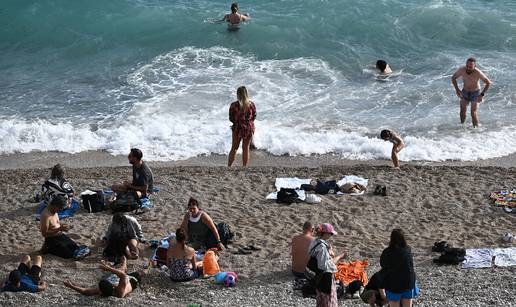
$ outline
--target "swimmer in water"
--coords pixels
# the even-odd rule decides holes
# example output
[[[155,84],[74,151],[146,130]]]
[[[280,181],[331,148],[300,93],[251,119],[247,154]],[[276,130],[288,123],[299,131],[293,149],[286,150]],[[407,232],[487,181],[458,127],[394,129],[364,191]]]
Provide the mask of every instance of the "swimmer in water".
[[[241,14],[237,11],[239,11],[238,5],[236,2],[231,4],[231,14],[226,14],[221,21],[226,21],[228,24],[228,28],[231,29],[238,29],[241,22],[242,22],[250,20],[250,16],[247,14]]]

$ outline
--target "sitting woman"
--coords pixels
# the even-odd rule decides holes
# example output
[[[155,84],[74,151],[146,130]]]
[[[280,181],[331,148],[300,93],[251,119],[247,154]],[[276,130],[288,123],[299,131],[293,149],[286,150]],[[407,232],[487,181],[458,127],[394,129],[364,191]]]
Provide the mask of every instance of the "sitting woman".
[[[181,228],[187,236],[189,245],[190,245],[196,250],[207,250],[211,248],[216,248],[221,251],[223,247],[217,228],[209,215],[200,209],[197,200],[190,198],[188,204],[187,212],[184,217],[182,223]]]
[[[63,195],[67,200],[67,204],[66,208],[70,206],[72,199],[74,195],[74,190],[71,184],[66,180],[64,176],[65,170],[60,164],[56,164],[52,169],[50,178],[42,185],[42,189],[41,196],[42,200],[48,205],[51,201],[54,196],[59,195]]]
[[[170,277],[172,281],[178,282],[189,281],[198,277],[200,268],[202,271],[202,263],[197,264],[196,259],[195,250],[185,244],[186,237],[185,232],[180,228],[176,230],[175,244],[170,244],[167,253],[167,258],[166,262],[170,272]]]
[[[419,294],[419,290],[416,284],[416,278],[413,265],[413,260],[410,248],[407,244],[404,233],[401,229],[394,229],[391,234],[389,246],[382,252],[380,260],[382,276],[386,292],[386,297],[389,302],[389,306],[395,307],[400,305],[400,301],[402,306],[407,307],[412,306],[412,300]]]
[[[120,212],[113,215],[112,222],[108,229],[107,233],[103,239],[106,240],[106,246],[104,250],[103,255],[111,261],[118,262],[117,260],[124,256],[130,259],[138,259],[139,256],[138,243],[145,241],[141,227],[136,218],[126,215]]]

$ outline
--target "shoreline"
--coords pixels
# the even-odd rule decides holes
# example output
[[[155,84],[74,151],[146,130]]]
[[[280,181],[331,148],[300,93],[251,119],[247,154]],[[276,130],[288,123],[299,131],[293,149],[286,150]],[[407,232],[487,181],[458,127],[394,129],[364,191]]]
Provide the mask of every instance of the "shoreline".
[[[113,155],[105,151],[87,151],[75,154],[59,152],[39,152],[8,154],[0,155],[0,170],[33,169],[49,168],[58,163],[68,168],[118,167],[130,166],[125,155]],[[325,166],[391,166],[391,161],[387,159],[381,160],[356,160],[346,159],[334,154],[302,156],[276,156],[262,150],[251,151],[250,168],[259,167],[281,167],[296,168],[300,167],[315,168]],[[454,160],[442,161],[401,161],[401,167],[406,166],[443,166],[498,167],[509,168],[516,167],[516,153],[507,156],[473,161],[458,161]],[[144,152],[143,160],[149,163],[151,167],[197,166],[202,167],[227,167],[227,155],[219,154],[204,155],[176,161],[146,161]],[[238,154],[234,165],[235,169],[241,167],[241,155]]]

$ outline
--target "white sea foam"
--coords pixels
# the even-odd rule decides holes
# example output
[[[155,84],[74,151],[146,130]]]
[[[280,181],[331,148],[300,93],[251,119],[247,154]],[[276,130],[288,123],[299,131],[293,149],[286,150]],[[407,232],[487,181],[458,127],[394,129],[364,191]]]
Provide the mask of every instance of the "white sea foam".
[[[209,153],[228,153],[231,143],[228,115],[229,103],[235,99],[235,91],[238,86],[246,84],[257,106],[258,114],[254,141],[258,147],[276,155],[302,155],[334,153],[346,158],[363,160],[390,157],[391,144],[377,138],[381,128],[393,128],[401,133],[407,146],[400,154],[401,160],[474,160],[501,156],[516,152],[516,130],[511,122],[496,122],[498,115],[488,108],[512,108],[506,101],[493,95],[487,109],[481,111],[484,127],[478,130],[462,128],[455,124],[458,120],[456,99],[439,88],[449,88],[448,76],[429,76],[400,73],[388,82],[375,82],[374,76],[361,82],[351,81],[321,59],[305,58],[278,60],[262,60],[221,47],[205,49],[188,47],[176,50],[157,57],[151,62],[136,69],[127,76],[127,84],[114,91],[112,97],[118,97],[116,103],[123,105],[124,113],[106,115],[106,120],[96,123],[75,124],[70,120],[62,120],[58,123],[47,120],[30,121],[24,119],[0,118],[0,153],[40,151],[58,151],[74,153],[89,150],[106,150],[114,154],[126,154],[129,148],[135,146],[143,149],[147,160],[178,160]],[[491,73],[496,73],[496,67],[488,67]],[[417,92],[410,88],[417,86]]]

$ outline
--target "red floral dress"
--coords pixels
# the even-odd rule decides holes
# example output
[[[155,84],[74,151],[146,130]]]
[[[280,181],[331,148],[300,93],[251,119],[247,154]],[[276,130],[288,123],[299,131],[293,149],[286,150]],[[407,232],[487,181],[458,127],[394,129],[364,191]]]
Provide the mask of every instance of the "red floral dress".
[[[256,107],[252,101],[249,106],[245,111],[241,110],[239,102],[235,100],[231,105],[229,109],[229,120],[233,123],[232,130],[237,132],[240,138],[245,139],[251,138],[255,130],[254,121],[256,117]]]

